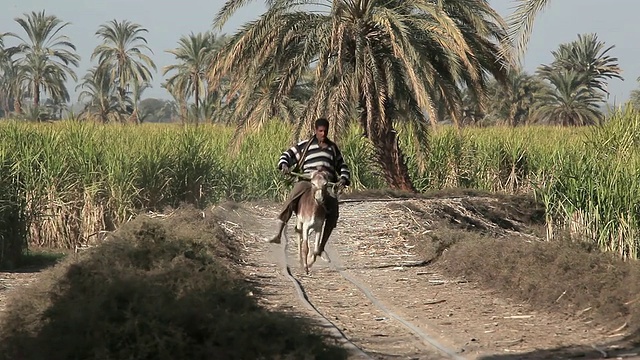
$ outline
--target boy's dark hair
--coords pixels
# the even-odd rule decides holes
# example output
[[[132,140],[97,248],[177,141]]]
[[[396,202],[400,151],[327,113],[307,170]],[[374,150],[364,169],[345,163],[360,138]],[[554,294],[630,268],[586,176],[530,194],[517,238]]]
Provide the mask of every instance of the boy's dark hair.
[[[327,128],[329,127],[329,121],[325,118],[318,118],[315,122],[315,127],[316,129],[321,126],[323,126]]]

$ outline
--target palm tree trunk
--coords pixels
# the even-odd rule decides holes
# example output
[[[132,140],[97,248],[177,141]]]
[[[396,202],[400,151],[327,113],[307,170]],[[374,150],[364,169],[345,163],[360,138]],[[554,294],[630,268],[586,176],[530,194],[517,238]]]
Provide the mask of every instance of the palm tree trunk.
[[[200,114],[199,111],[199,85],[198,78],[197,75],[194,79],[194,85],[195,105],[195,118],[196,126],[198,126]]]
[[[15,98],[14,96],[14,110],[16,114],[22,114],[22,103],[20,97],[16,96]]]
[[[394,189],[412,192],[417,192],[410,177],[403,153],[398,144],[397,132],[391,128],[379,136],[375,136],[372,140],[375,145],[375,154],[382,168],[385,179],[388,185]]]
[[[180,102],[180,115],[182,124],[184,125],[188,124],[188,109],[186,99],[181,99]]]
[[[34,93],[34,106],[37,108],[39,106],[40,100],[39,81],[34,81],[33,89]],[[37,78],[36,80],[38,80]]]
[[[5,117],[8,117],[10,110],[10,97],[8,96],[4,97],[3,96],[2,107],[3,113]]]
[[[139,121],[138,113],[136,108],[135,107],[131,115],[129,116],[128,123],[136,124],[137,126],[140,122]]]

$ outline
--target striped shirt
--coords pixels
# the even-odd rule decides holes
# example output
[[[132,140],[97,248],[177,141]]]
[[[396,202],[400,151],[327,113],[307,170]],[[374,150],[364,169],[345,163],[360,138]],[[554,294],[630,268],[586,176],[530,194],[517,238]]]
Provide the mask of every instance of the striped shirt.
[[[329,140],[326,141],[328,146],[324,149],[319,146],[316,138],[314,137],[308,149],[303,163],[300,167],[303,173],[308,173],[314,170],[319,166],[323,166],[331,170],[336,175],[346,180],[346,185],[350,185],[350,172],[337,145]],[[291,168],[297,164],[309,140],[305,140],[298,143],[282,153],[278,163],[278,168],[285,164]]]

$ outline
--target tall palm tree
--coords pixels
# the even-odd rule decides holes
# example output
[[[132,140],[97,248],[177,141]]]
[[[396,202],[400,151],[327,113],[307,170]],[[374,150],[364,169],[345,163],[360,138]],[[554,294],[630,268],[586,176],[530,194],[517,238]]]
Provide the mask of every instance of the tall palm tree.
[[[23,106],[24,94],[28,93],[28,88],[26,87],[27,81],[27,75],[23,67],[19,66],[15,61],[9,60],[3,65],[2,72],[2,76],[0,79],[0,87],[5,94],[6,97],[3,106],[5,108],[5,112],[8,112],[12,100],[13,112],[19,115],[23,113]]]
[[[26,40],[12,32],[7,35],[17,38],[22,42],[19,47],[17,62],[24,72],[28,83],[28,89],[35,107],[40,106],[41,91],[48,92],[54,101],[69,101],[69,95],[65,85],[68,76],[77,81],[77,77],[70,65],[77,67],[81,56],[75,53],[76,49],[67,36],[60,34],[70,23],[64,22],[54,15],[46,15],[45,11],[37,12],[25,13],[23,18],[14,18],[27,35]]]
[[[537,98],[537,104],[532,115],[538,121],[548,123],[559,123],[565,126],[576,126],[591,125],[599,123],[602,119],[602,114],[599,108],[600,99],[585,82],[585,74],[572,70],[566,71],[558,71],[545,74],[545,79],[549,81],[553,87],[543,88],[540,92]]]
[[[0,33],[0,109],[2,112],[2,116],[6,116],[9,111],[9,98],[8,89],[5,83],[6,78],[5,69],[7,65],[10,60],[6,53],[4,46],[4,33]]]
[[[584,79],[587,86],[592,89],[608,95],[606,84],[607,79],[617,78],[623,80],[617,58],[607,55],[608,52],[616,46],[611,46],[605,49],[605,43],[599,40],[596,34],[592,33],[588,34],[579,34],[578,39],[569,43],[561,44],[556,51],[553,51],[554,59],[553,63],[549,65],[543,65],[540,70],[541,73],[548,73],[566,70],[572,70],[585,75]]]
[[[301,116],[295,136],[308,132],[314,120],[322,116],[330,118],[337,134],[352,120],[351,114],[357,113],[357,120],[375,146],[377,159],[390,187],[415,191],[397,138],[396,125],[403,120],[415,124],[420,145],[426,145],[429,128],[425,112],[436,120],[434,99],[442,99],[453,119],[460,119],[462,96],[461,85],[467,86],[479,99],[484,100],[488,73],[502,79],[505,73],[504,62],[498,55],[502,46],[506,46],[506,24],[485,0],[313,0],[282,0],[267,2],[268,10],[257,20],[245,25],[215,59],[210,74],[211,87],[224,76],[230,76],[231,95],[252,96],[252,86],[261,86],[268,79],[276,80],[268,96],[275,105],[281,103],[298,83],[301,75],[311,68],[316,71],[316,87]],[[247,0],[228,0],[213,21],[217,27],[222,27],[237,9],[251,2]],[[239,124],[239,130],[256,127]],[[424,160],[426,146],[420,153]]]
[[[134,82],[132,91],[129,97],[129,104],[131,111],[126,112],[131,114],[129,117],[128,122],[138,124],[142,123],[146,118],[149,115],[145,113],[141,113],[140,108],[140,104],[143,92],[152,86],[149,82],[140,83],[138,82]]]
[[[4,41],[4,37],[7,35],[4,33],[0,33],[0,65],[4,63],[9,60],[9,58],[5,49]]]
[[[167,81],[168,84],[173,84],[186,87],[184,90],[189,97],[193,94],[195,101],[195,112],[199,115],[199,108],[202,97],[206,97],[206,69],[210,62],[216,41],[216,37],[208,32],[203,33],[192,34],[180,37],[177,49],[168,50],[179,62],[176,64],[168,65],[163,68],[163,76],[170,72],[176,72]],[[198,117],[195,122],[198,122]]]
[[[156,70],[156,65],[150,57],[142,51],[146,50],[153,54],[143,33],[148,33],[147,29],[138,24],[126,20],[120,21],[114,19],[100,26],[95,34],[102,39],[102,43],[95,48],[91,56],[91,60],[98,59],[99,66],[106,66],[111,73],[111,77],[117,81],[120,100],[124,103],[127,92],[131,90],[135,83],[140,84],[152,81],[153,77],[150,69]]]

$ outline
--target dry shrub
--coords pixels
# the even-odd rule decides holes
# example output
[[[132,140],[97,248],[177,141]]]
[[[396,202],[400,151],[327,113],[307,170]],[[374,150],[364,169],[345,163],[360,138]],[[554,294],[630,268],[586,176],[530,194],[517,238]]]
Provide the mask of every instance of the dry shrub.
[[[464,276],[501,291],[510,296],[527,301],[539,308],[576,313],[591,306],[593,314],[606,321],[618,321],[632,315],[631,310],[625,303],[637,297],[640,289],[639,277],[640,269],[637,264],[623,262],[610,255],[588,250],[581,246],[566,241],[546,243],[535,242],[531,243],[517,240],[483,238],[473,241],[460,241],[449,249],[441,261],[451,273]]]
[[[633,342],[640,342],[640,264],[634,261],[625,262],[612,255],[566,240],[548,242],[526,241],[521,238],[503,237],[494,237],[462,230],[443,227],[435,231],[430,236],[418,240],[418,249],[425,258],[433,261],[446,273],[476,282],[485,288],[498,290],[503,296],[526,302],[538,311],[550,311],[591,320],[613,329],[627,322],[628,326],[625,330]]]
[[[118,230],[106,243],[75,258],[70,257],[49,271],[39,282],[13,297],[0,324],[0,358],[13,359],[204,359],[317,358],[341,359],[345,357],[344,351],[325,343],[320,335],[312,333],[310,323],[286,314],[269,312],[258,306],[252,295],[258,293],[234,269],[234,245],[224,234],[211,215],[192,209],[178,211],[165,221],[142,216]]]
[[[544,207],[528,195],[511,196],[504,194],[469,194],[465,196],[463,191],[448,193],[450,197],[457,198],[455,208],[443,199],[445,192],[436,191],[432,194],[434,201],[426,201],[427,206],[419,206],[404,202],[387,204],[390,209],[409,209],[418,222],[428,224],[429,231],[425,236],[418,232],[408,230],[402,234],[411,240],[424,260],[450,275],[465,277],[487,289],[497,290],[502,296],[526,302],[536,311],[549,311],[566,316],[578,316],[586,321],[592,320],[613,330],[626,323],[627,340],[640,345],[640,264],[636,261],[623,261],[614,254],[601,252],[595,244],[569,241],[568,233],[554,241],[535,240],[535,236],[544,239]]]

